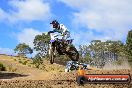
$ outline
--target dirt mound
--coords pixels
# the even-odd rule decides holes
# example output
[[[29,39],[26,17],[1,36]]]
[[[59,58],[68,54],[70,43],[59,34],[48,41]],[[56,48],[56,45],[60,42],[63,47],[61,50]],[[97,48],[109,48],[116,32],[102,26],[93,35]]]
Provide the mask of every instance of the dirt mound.
[[[57,63],[50,64],[50,61],[44,60],[43,63],[44,67],[43,70],[47,72],[64,72],[65,66],[64,65],[56,64]]]

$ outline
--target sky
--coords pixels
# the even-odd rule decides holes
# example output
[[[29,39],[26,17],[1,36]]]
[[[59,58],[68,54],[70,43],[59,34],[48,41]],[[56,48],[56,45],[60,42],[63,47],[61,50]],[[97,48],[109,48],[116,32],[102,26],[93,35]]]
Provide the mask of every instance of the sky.
[[[109,40],[119,40],[125,43],[128,31],[131,30],[132,26],[132,4],[131,6],[132,0],[0,0],[0,54],[14,54],[14,53],[13,49],[20,43],[25,43],[29,45],[29,46],[33,48],[33,41],[35,36],[42,33],[47,32],[50,30],[52,30],[52,26],[50,24],[51,21],[55,19],[59,21],[58,22],[63,24],[67,27],[71,34],[71,39],[74,39],[73,44],[77,47],[82,44],[85,45],[89,44],[91,40],[100,40],[104,41]]]

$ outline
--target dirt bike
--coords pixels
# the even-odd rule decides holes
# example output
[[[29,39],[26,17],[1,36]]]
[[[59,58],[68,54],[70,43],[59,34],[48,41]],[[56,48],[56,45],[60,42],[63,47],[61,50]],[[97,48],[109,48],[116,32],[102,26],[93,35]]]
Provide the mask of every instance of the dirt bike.
[[[50,38],[51,38],[49,45],[49,53],[50,63],[53,64],[54,63],[54,59],[58,52],[59,55],[66,55],[73,61],[78,61],[79,57],[79,54],[77,50],[72,44],[73,39],[67,40],[63,40],[56,37],[58,36],[60,36],[53,33],[55,32],[51,31],[47,33],[50,34]],[[68,52],[67,49],[66,51],[67,47],[69,47]],[[70,46],[67,45],[71,44],[70,45]]]

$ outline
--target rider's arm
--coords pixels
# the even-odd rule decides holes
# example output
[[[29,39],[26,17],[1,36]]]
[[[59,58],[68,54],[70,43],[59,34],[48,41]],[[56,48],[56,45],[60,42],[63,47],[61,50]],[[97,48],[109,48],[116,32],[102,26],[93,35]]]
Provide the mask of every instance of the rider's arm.
[[[57,29],[53,29],[54,32],[57,32]]]
[[[48,34],[58,32],[57,29],[53,29],[53,31],[49,31]]]
[[[64,33],[69,30],[62,24],[60,24],[60,28],[61,28],[63,33]]]
[[[69,30],[62,24],[60,24],[60,29],[62,29],[62,35],[63,35]]]
[[[52,30],[55,32],[61,33],[61,30],[55,29]]]
[[[48,34],[53,33],[55,32],[53,31],[49,31]]]

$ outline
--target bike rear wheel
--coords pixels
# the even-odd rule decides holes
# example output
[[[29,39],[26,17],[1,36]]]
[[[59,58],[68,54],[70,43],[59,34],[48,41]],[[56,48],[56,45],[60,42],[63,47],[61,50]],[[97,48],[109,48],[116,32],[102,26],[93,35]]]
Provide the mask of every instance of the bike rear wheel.
[[[73,61],[78,61],[79,57],[79,54],[77,50],[74,46],[70,46],[70,48],[68,52],[67,53],[68,57]]]

